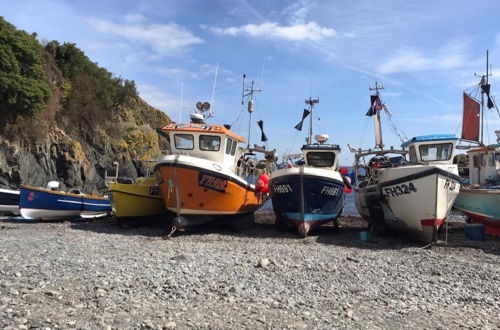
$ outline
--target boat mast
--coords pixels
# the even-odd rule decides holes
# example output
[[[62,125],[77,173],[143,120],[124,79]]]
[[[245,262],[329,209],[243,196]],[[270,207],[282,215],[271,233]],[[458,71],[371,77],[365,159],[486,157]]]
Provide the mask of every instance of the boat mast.
[[[313,105],[319,103],[319,98],[313,100],[311,97],[307,100],[306,98],[305,103],[309,105],[310,113],[310,117],[309,134],[307,143],[310,144],[312,143],[312,138],[313,132],[312,134],[313,124]]]
[[[484,94],[489,92],[487,92],[483,87],[488,85],[488,78],[491,74],[489,72],[489,50],[487,50],[486,55],[486,74],[482,76],[481,77],[480,88],[481,86],[481,105],[480,116],[481,120],[480,131],[480,138],[479,145],[482,146],[484,145],[483,141],[484,135],[484,119],[485,115],[484,106]],[[479,75],[474,74],[478,77]]]
[[[259,89],[255,89],[254,86],[254,82],[252,79],[250,88],[245,88],[245,82],[246,75],[243,75],[243,85],[242,100],[242,104],[244,104],[244,102],[243,98],[247,96],[249,96],[248,107],[247,109],[249,113],[248,135],[247,147],[249,150],[250,146],[251,128],[251,121],[253,110],[253,94],[256,92],[260,92],[263,90]],[[247,92],[246,94],[244,93]]]
[[[375,142],[375,148],[380,148],[382,151],[384,147],[382,139],[382,133],[381,122],[380,111],[375,111],[376,113],[374,117]],[[376,91],[376,97],[380,99],[379,89],[380,90],[384,89],[384,87],[382,84],[379,84],[376,81],[375,88],[368,87],[370,91]],[[373,104],[370,106],[374,106]]]
[[[482,92],[481,119],[481,145],[485,145],[483,143],[484,121],[484,115],[485,117],[484,110],[484,92]],[[485,81],[486,85],[488,85],[489,67],[489,50],[487,50],[486,63],[486,74]]]

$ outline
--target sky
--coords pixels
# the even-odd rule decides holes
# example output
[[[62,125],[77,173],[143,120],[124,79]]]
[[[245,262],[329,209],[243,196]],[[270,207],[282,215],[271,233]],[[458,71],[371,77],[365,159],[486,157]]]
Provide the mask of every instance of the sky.
[[[320,98],[315,110],[313,126],[314,134],[329,134],[330,143],[340,144],[340,165],[351,165],[354,159],[347,145],[366,149],[374,146],[373,120],[365,115],[370,105],[370,87],[383,83],[382,100],[392,112],[392,123],[408,137],[431,134],[461,134],[462,91],[480,82],[474,74],[485,74],[487,49],[493,74],[490,78],[493,96],[500,95],[500,1],[428,0],[407,1],[385,0],[308,0],[280,1],[220,0],[211,1],[193,0],[122,0],[118,1],[0,0],[0,15],[19,29],[37,33],[40,42],[53,40],[74,43],[88,55],[90,59],[118,76],[135,81],[141,97],[170,116],[175,122],[186,122],[197,101],[211,101],[215,116],[206,121],[211,124],[233,124],[233,130],[248,138],[249,116],[242,104],[242,75],[246,74],[246,83],[253,81],[260,92],[255,93],[255,109],[251,119],[250,144],[262,144],[256,121],[263,120],[268,149],[276,148],[279,154],[299,152],[308,131],[297,132],[293,127],[300,121],[307,97]],[[500,120],[495,110],[486,112],[485,144],[495,143],[494,131],[500,129]],[[383,134],[385,147],[400,147],[401,139],[383,113]]]

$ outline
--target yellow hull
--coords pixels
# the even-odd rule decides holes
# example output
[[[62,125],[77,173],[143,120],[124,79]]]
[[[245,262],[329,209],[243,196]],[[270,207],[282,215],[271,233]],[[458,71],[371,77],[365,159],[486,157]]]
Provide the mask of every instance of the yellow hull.
[[[159,193],[159,189],[155,182],[153,177],[147,177],[145,178],[138,178],[137,181],[131,184],[111,183],[109,187],[109,191],[112,197],[111,202],[112,208],[116,217],[141,217],[162,215],[167,213],[161,196]]]
[[[229,176],[223,176],[211,173],[194,167],[179,166],[172,164],[161,164],[156,167],[156,175],[161,176],[160,189],[164,203],[168,210],[183,216],[203,216],[208,218],[212,217],[233,215],[251,213],[255,211],[263,205],[267,198],[267,194],[256,192],[253,186],[239,182],[238,180]],[[179,203],[177,200],[177,195],[179,198]]]

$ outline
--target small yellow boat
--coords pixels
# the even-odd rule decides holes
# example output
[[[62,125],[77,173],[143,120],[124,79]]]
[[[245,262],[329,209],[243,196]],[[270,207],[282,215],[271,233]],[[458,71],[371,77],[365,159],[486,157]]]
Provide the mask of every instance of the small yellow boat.
[[[116,217],[120,218],[125,217],[141,217],[162,215],[167,213],[166,209],[159,191],[159,186],[155,183],[155,179],[152,177],[140,177],[136,180],[129,183],[114,182],[110,182],[108,190],[111,195],[111,201],[112,209]]]

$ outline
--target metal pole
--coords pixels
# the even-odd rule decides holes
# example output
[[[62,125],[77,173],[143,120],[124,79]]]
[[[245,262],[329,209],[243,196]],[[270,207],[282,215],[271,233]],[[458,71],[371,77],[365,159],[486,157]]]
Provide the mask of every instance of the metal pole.
[[[311,109],[310,118],[310,122],[309,135],[309,139],[308,144],[312,144],[312,137],[313,115],[313,102],[310,97],[309,101],[310,103],[310,111]]]

